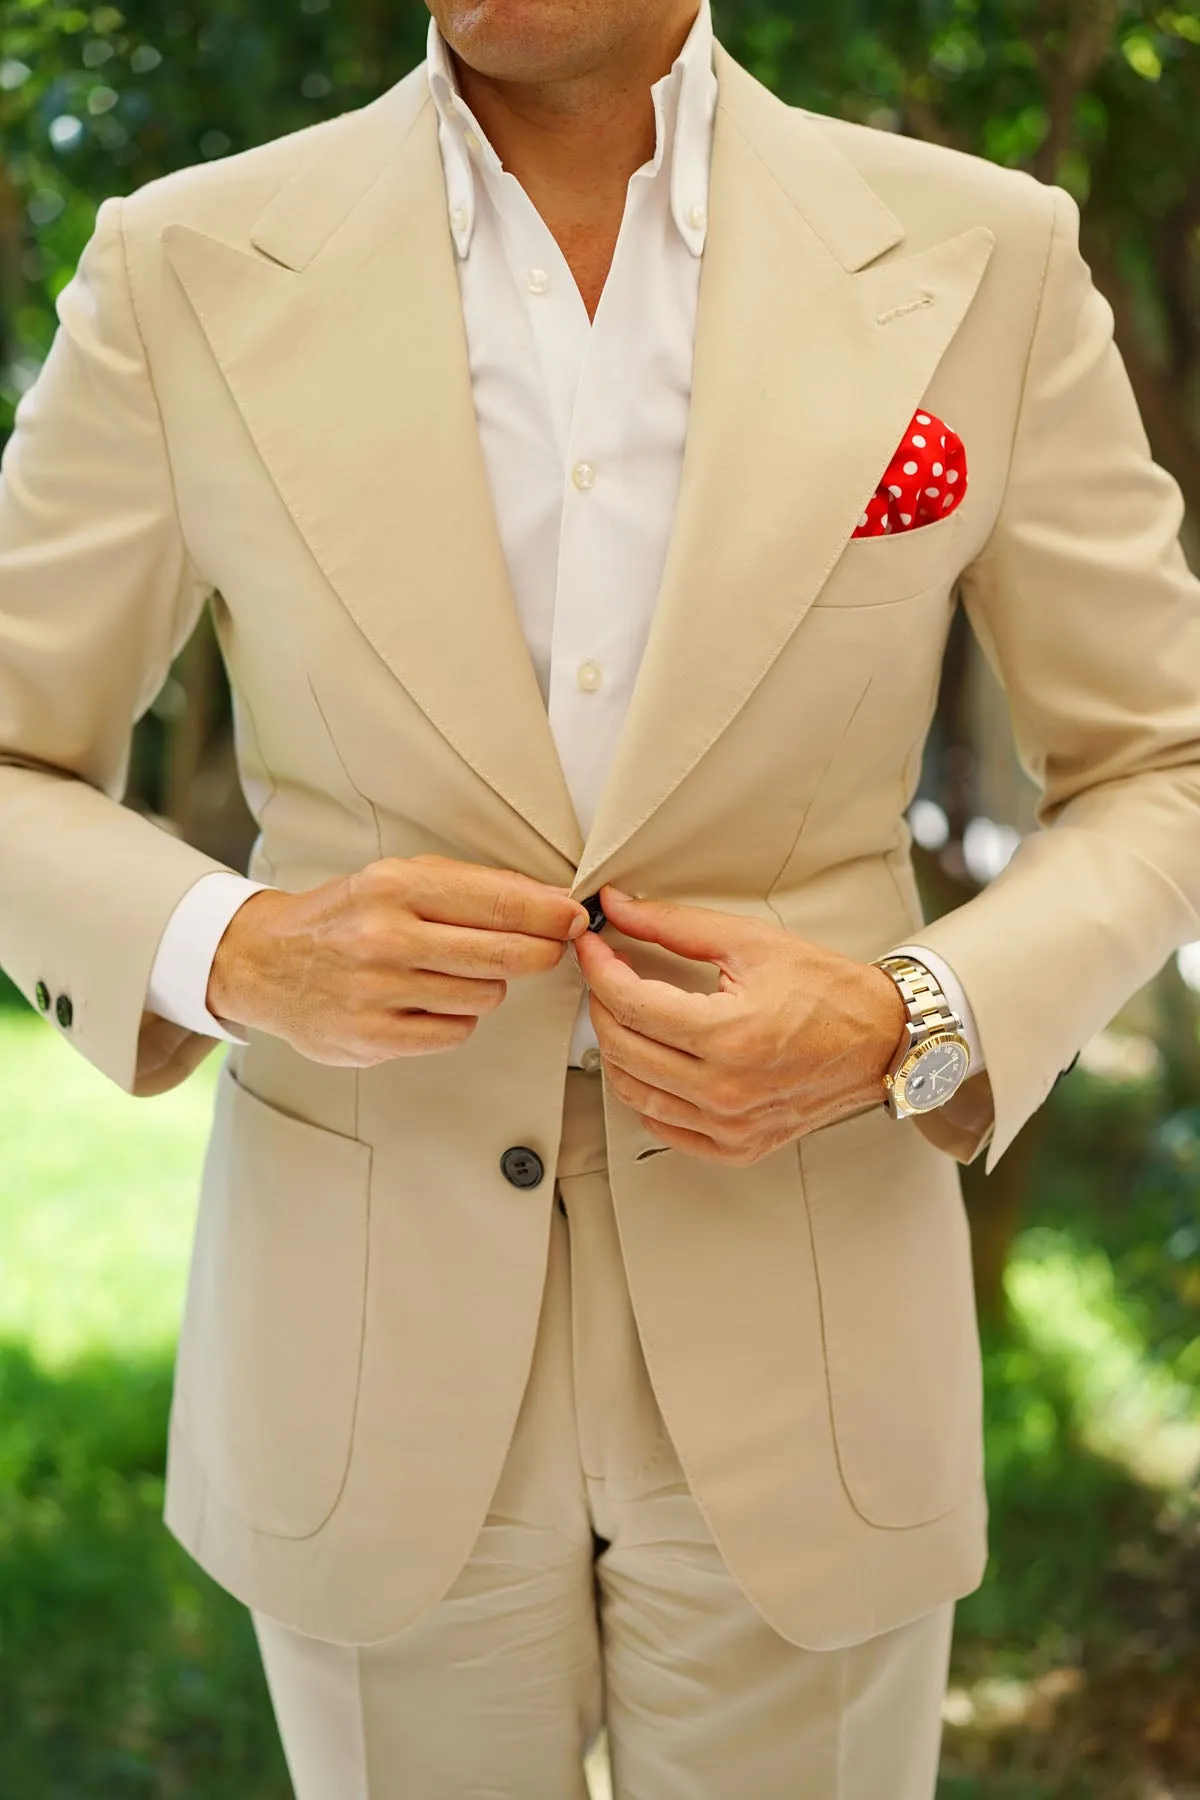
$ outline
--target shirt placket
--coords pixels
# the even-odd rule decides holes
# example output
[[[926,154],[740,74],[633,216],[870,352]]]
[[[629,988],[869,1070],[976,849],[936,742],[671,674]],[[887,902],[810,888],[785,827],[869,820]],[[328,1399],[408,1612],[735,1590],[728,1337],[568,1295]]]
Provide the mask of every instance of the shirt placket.
[[[624,446],[630,428],[624,397],[636,381],[644,349],[627,284],[637,270],[639,235],[644,225],[648,175],[639,172],[630,185],[617,249],[579,373],[566,443],[550,689],[550,720],[581,827],[588,833],[611,761],[642,648],[642,634],[637,625],[638,597],[618,592],[617,555],[637,500],[627,492],[633,471]]]

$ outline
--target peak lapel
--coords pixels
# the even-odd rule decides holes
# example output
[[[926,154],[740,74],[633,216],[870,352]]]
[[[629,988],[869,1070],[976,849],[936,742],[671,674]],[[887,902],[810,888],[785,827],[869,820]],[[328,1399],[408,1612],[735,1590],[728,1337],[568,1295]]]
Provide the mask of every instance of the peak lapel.
[[[452,239],[447,224],[436,115],[421,65],[371,106],[343,117],[276,192],[250,235],[258,256],[178,222],[164,228],[163,243],[253,439],[318,565],[371,644],[463,759],[574,868],[583,843],[512,594],[477,430]]]
[[[719,91],[711,168],[710,221],[701,279],[688,436],[673,534],[649,639],[613,764],[579,866],[581,892],[619,875],[613,861],[629,838],[685,777],[742,706],[807,612],[851,534],[978,285],[995,239],[979,226],[907,258],[866,266],[904,237],[901,224],[815,122],[775,100],[717,45]]]

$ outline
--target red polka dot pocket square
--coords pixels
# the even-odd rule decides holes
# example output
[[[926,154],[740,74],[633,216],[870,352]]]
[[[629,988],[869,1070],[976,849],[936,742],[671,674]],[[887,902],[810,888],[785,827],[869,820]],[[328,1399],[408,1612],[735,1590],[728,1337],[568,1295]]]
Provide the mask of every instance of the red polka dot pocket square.
[[[967,487],[966,457],[961,438],[942,420],[927,411],[916,412],[851,536],[856,538],[876,536],[918,529],[950,514],[960,504]]]

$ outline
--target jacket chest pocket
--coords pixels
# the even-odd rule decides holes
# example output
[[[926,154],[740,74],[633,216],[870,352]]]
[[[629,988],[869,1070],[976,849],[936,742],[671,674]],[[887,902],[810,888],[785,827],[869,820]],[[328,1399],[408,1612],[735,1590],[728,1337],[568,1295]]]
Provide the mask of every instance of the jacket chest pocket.
[[[178,1421],[221,1500],[245,1522],[264,1532],[295,1539],[316,1533],[335,1507],[348,1469],[359,1381],[366,1292],[372,1151],[369,1146],[285,1114],[243,1089],[227,1064],[220,1078],[176,1370],[175,1405]]]
[[[883,605],[909,599],[939,585],[952,588],[966,560],[966,541],[961,522],[961,512],[957,509],[942,519],[903,532],[849,540],[814,601],[814,608],[849,607]]]

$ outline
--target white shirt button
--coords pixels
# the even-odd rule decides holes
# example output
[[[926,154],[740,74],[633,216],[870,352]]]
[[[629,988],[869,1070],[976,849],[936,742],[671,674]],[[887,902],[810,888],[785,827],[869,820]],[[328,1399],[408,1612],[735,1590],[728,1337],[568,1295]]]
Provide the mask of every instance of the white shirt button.
[[[589,462],[578,462],[572,470],[572,480],[577,489],[584,491],[590,490],[595,485],[595,469]]]
[[[547,272],[539,267],[528,270],[527,279],[527,285],[530,292],[538,295],[546,293],[550,285],[550,278]]]
[[[467,210],[461,206],[456,206],[451,210],[450,221],[454,231],[460,231],[464,229],[467,223]]]
[[[591,1046],[584,1050],[581,1056],[581,1066],[586,1072],[595,1073],[602,1067],[602,1054],[597,1047]]]
[[[602,672],[599,664],[589,660],[580,664],[577,671],[577,680],[579,688],[587,692],[594,692],[601,686]]]
[[[688,210],[687,219],[690,226],[696,229],[702,228],[705,224],[707,215],[705,206],[698,204],[693,204]]]

